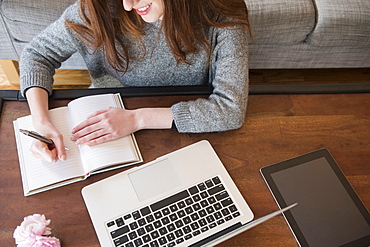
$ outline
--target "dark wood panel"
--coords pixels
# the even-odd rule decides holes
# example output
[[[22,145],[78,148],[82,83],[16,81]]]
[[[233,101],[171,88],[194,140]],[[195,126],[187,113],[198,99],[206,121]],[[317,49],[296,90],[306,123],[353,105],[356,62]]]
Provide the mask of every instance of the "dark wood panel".
[[[257,218],[277,209],[277,206],[259,172],[261,167],[300,155],[321,148],[328,148],[367,208],[370,209],[370,94],[336,95],[250,95],[246,121],[241,129],[219,133],[181,134],[173,130],[143,130],[135,134],[146,163],[162,155],[203,139],[209,140],[232,177]],[[63,246],[99,246],[95,233],[80,192],[83,187],[124,170],[122,169],[92,176],[85,181],[62,187],[28,197],[23,196],[21,180],[12,123],[18,117],[29,114],[26,102],[5,101],[0,121],[0,223],[0,238],[3,246],[14,246],[13,233],[16,226],[20,224],[24,216],[36,213],[44,214],[51,219],[51,228],[63,240]],[[271,220],[219,245],[221,246],[298,246],[283,217],[278,216]],[[127,108],[131,109],[144,106],[167,106],[179,101],[194,98],[193,96],[183,96],[179,97],[167,96],[165,97],[152,97],[128,98],[124,100]],[[64,105],[67,101],[52,102],[52,106]]]

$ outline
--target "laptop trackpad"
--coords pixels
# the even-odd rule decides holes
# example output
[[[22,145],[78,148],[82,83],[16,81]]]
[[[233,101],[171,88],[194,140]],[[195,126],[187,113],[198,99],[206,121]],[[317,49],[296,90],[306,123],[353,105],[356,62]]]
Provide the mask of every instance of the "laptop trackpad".
[[[181,185],[181,181],[175,169],[169,160],[165,159],[157,162],[138,170],[131,173],[130,172],[128,176],[140,201],[146,200],[161,193],[165,192],[177,186]]]

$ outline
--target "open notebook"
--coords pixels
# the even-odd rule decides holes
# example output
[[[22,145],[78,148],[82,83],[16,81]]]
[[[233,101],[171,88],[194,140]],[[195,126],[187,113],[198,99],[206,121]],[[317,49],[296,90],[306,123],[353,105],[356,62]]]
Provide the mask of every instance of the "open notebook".
[[[19,129],[33,130],[32,120],[30,116],[21,117],[14,121],[14,126],[23,185],[24,195],[26,196],[85,179],[92,174],[106,171],[137,163],[142,162],[142,158],[137,144],[133,134],[122,138],[94,146],[81,145],[77,145],[70,140],[71,129],[79,123],[98,110],[106,108],[110,106],[123,108],[123,104],[119,94],[104,94],[83,97],[72,101],[65,107],[56,108],[49,111],[50,118],[55,127],[61,132],[64,137],[65,144],[68,148],[66,161],[59,161],[54,164],[36,158],[31,155],[29,151],[34,139],[20,133]]]

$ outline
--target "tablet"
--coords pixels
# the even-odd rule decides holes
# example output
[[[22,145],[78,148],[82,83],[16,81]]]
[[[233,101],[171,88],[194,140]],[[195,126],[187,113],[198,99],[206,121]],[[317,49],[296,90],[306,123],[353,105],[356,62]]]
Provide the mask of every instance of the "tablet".
[[[262,168],[260,171],[271,192],[280,208],[283,208],[293,203],[298,203],[298,205],[289,211],[285,212],[284,216],[300,246],[347,246],[366,247],[370,246],[370,217],[369,213],[327,149],[321,149],[316,151],[288,160]]]

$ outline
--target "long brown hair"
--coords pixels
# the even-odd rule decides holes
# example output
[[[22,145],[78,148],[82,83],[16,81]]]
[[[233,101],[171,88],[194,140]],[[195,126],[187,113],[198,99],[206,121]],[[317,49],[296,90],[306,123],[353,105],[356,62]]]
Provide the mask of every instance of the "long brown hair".
[[[229,27],[237,25],[244,25],[248,27],[250,36],[252,36],[251,27],[248,20],[248,12],[244,0],[163,0],[164,4],[164,11],[162,23],[162,27],[165,35],[167,44],[174,55],[178,63],[189,63],[186,58],[186,54],[197,53],[202,46],[207,52],[210,57],[210,45],[205,33],[206,28],[211,26],[221,28]],[[102,49],[107,58],[108,63],[117,71],[126,72],[131,58],[127,45],[122,39],[122,34],[127,38],[141,42],[141,37],[143,34],[143,19],[134,11],[127,12],[123,9],[122,0],[80,0],[81,16],[85,24],[81,25],[67,21],[66,24],[81,37],[83,42],[94,50]],[[117,49],[117,45],[122,46],[119,53]],[[228,17],[233,18],[217,18],[217,16]]]

